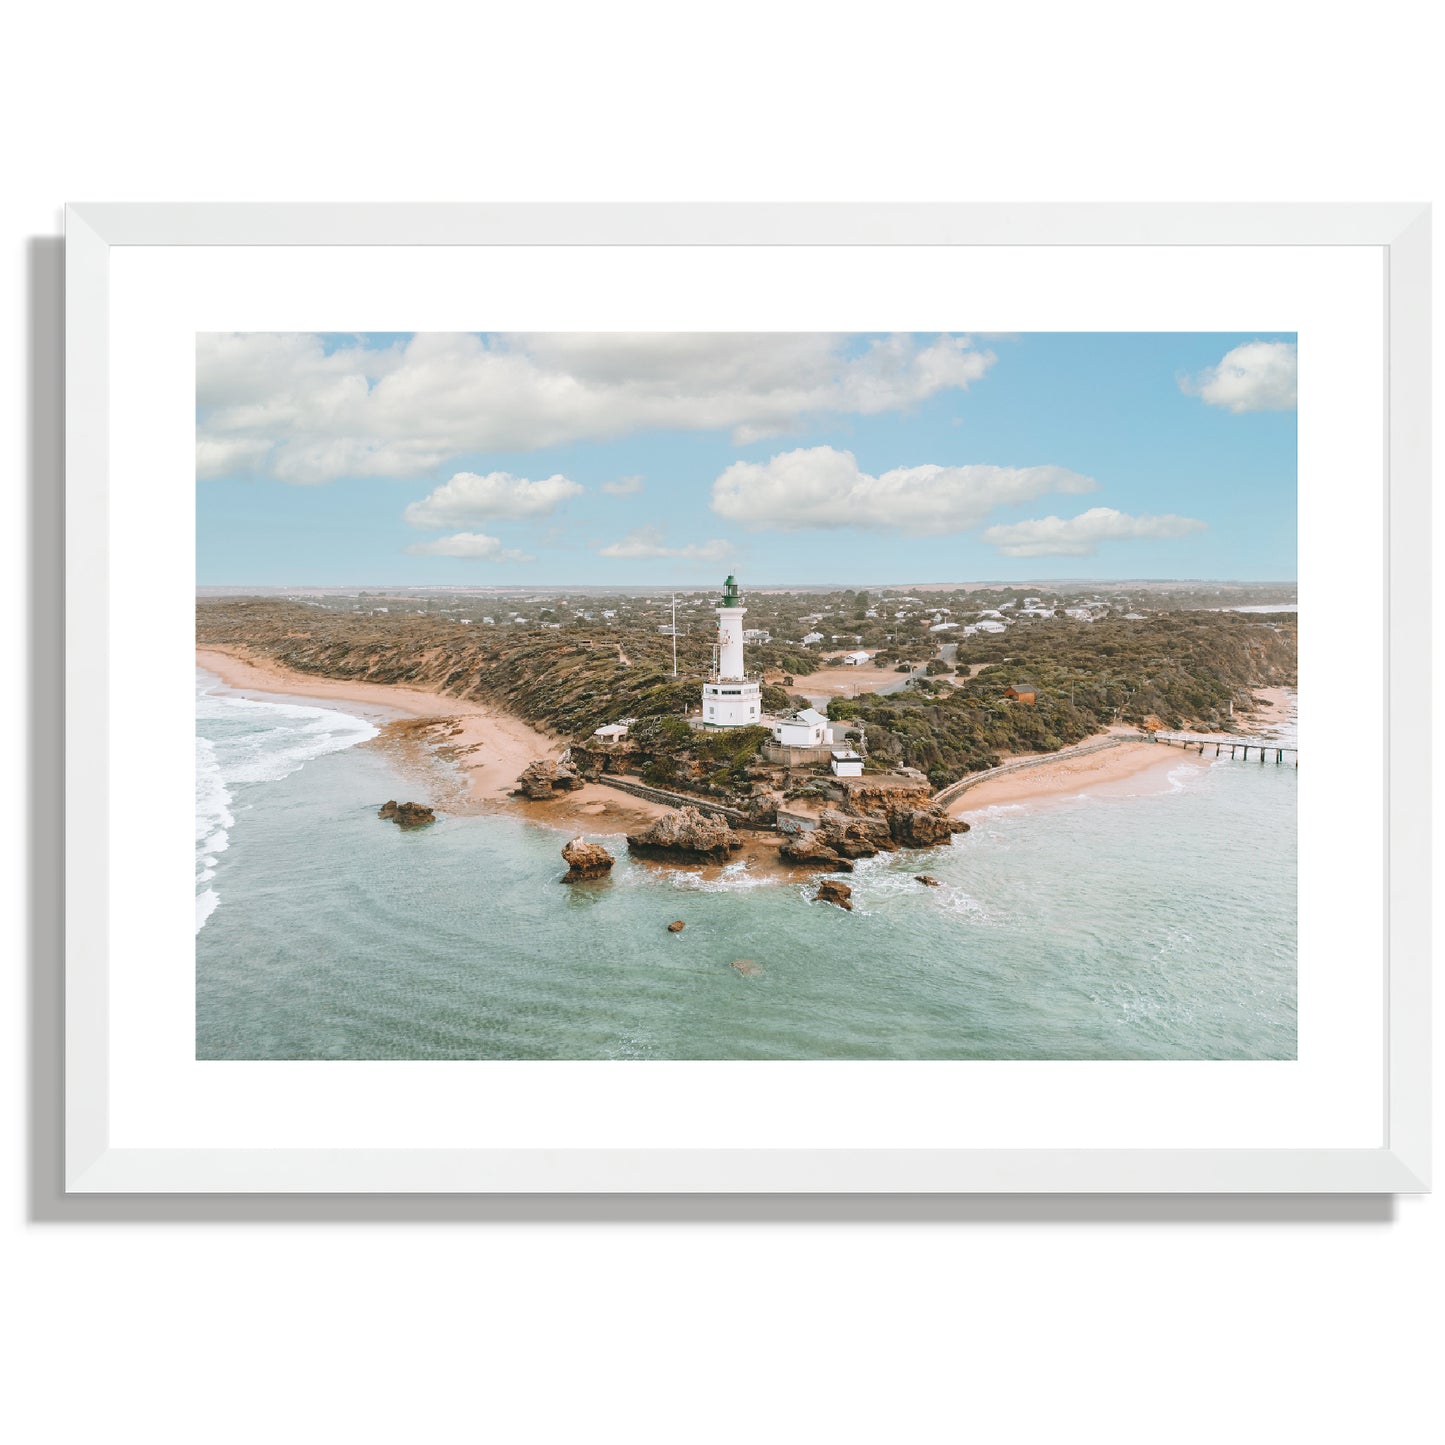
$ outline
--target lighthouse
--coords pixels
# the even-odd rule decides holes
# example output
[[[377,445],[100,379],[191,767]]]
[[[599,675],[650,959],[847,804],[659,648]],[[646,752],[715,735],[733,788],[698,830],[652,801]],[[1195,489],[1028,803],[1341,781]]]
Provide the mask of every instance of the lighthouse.
[[[759,679],[749,679],[745,671],[742,620],[746,611],[735,578],[730,575],[726,580],[722,597],[716,607],[718,622],[715,668],[702,688],[703,724],[709,727],[739,727],[759,724],[761,717],[761,688]]]

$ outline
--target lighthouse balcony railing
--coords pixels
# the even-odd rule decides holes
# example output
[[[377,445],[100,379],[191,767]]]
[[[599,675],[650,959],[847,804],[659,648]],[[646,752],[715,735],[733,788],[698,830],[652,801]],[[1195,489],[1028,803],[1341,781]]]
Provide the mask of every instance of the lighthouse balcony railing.
[[[739,677],[731,676],[724,676],[716,672],[709,672],[706,676],[705,680],[708,685],[745,684],[752,684],[762,687],[763,679],[761,673],[749,673]]]

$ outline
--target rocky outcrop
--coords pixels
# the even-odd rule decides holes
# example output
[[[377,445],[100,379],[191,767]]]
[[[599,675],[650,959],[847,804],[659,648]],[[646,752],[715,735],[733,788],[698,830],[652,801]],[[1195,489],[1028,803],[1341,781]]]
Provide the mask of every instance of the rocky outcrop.
[[[851,815],[892,817],[895,812],[928,807],[932,801],[932,793],[925,777],[907,778],[902,771],[886,776],[870,776],[829,780],[842,799],[843,811]]]
[[[886,780],[868,778],[840,780],[844,798],[844,812],[850,816],[884,820],[894,847],[925,848],[947,843],[953,834],[969,831],[969,825],[961,819],[951,818],[944,807],[933,802],[927,779],[905,780],[900,774]]]
[[[852,816],[826,808],[819,815],[816,828],[788,836],[780,848],[780,857],[789,862],[810,864],[851,871],[851,860],[875,856],[879,852],[892,850],[896,845],[885,820],[867,816]]]
[[[897,845],[904,848],[927,848],[948,842],[953,834],[967,832],[971,827],[966,821],[950,817],[944,808],[936,806],[896,811],[889,819],[890,833]]]
[[[571,751],[571,766],[582,780],[588,782],[596,781],[605,772],[605,761],[599,752],[574,745]]]
[[[674,933],[679,933],[685,929],[685,922],[681,920],[674,920],[667,925],[667,931]]]
[[[404,829],[411,829],[425,826],[435,822],[435,813],[431,807],[410,801],[400,803],[395,800],[389,800],[378,810],[378,817],[384,820],[391,820]]]
[[[834,904],[848,911],[852,911],[851,894],[851,886],[834,879],[824,879],[819,882],[819,888],[814,901],[820,901]]]
[[[542,758],[530,762],[519,777],[514,793],[535,801],[550,798],[560,791],[574,791],[584,786],[584,781],[571,764],[556,759]]]
[[[937,887],[941,886],[939,880],[931,875],[925,874],[915,875],[915,881],[929,887]]]
[[[824,810],[819,816],[819,825],[828,841],[842,857],[851,859],[871,857],[880,852],[889,850],[894,846],[886,821],[873,816],[849,816],[835,810]]]
[[[626,739],[619,742],[603,742],[594,738],[571,744],[569,761],[574,770],[587,781],[595,781],[607,774],[624,774],[637,768],[638,749],[636,744]]]
[[[779,858],[787,863],[825,868],[831,871],[854,872],[854,862],[837,853],[815,830],[788,837],[779,849]]]
[[[580,835],[566,843],[561,850],[563,858],[569,865],[569,870],[562,880],[565,884],[606,877],[614,865],[614,858],[603,845],[589,842]]]
[[[686,862],[726,862],[743,844],[724,819],[708,815],[691,805],[665,814],[641,834],[627,836],[628,850],[640,856]]]
[[[969,823],[950,817],[943,808],[931,804],[925,807],[895,807],[887,812],[859,814],[827,809],[820,813],[816,828],[788,836],[780,847],[779,856],[788,862],[848,870],[849,860],[870,857],[899,848],[928,848],[947,842],[954,833],[969,831]]]
[[[783,793],[775,789],[765,787],[757,790],[747,802],[746,809],[749,823],[763,826],[771,826],[776,823],[777,811],[784,801]]]

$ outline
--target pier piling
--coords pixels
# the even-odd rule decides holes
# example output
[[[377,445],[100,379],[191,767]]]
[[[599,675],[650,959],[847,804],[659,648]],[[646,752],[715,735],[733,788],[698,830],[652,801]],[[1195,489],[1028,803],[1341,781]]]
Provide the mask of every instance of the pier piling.
[[[1180,746],[1187,751],[1193,747],[1201,757],[1212,743],[1215,758],[1221,758],[1227,741],[1230,758],[1249,762],[1251,749],[1258,750],[1260,765],[1266,764],[1272,751],[1276,766],[1283,765],[1285,753],[1291,753],[1293,766],[1298,768],[1298,750],[1294,747],[1237,741],[1231,741],[1221,738],[1200,738],[1196,736],[1173,736],[1159,734],[1151,736],[1153,741],[1167,745]]]

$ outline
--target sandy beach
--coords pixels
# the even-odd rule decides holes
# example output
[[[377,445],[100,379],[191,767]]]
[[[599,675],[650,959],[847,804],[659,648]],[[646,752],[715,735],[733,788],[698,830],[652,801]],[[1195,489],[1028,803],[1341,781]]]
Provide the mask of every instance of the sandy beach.
[[[1265,704],[1240,721],[1247,721],[1250,733],[1265,733],[1289,719],[1296,705],[1296,689],[1282,687],[1254,689],[1254,696]]]
[[[1086,792],[1104,795],[1129,796],[1169,790],[1168,774],[1180,766],[1203,766],[1198,757],[1142,741],[1129,741],[1100,752],[1077,757],[1058,758],[1038,766],[989,779],[964,792],[949,805],[951,815],[967,815],[996,805],[1034,803],[1070,797]]]
[[[288,669],[268,659],[249,658],[236,651],[197,647],[196,664],[219,676],[228,688],[264,696],[302,697],[344,707],[349,703],[397,714],[367,746],[384,749],[426,794],[421,800],[454,812],[515,811],[537,822],[572,832],[624,832],[667,812],[666,808],[595,784],[541,803],[510,796],[519,775],[535,758],[560,755],[565,744],[506,712],[472,701],[391,685],[329,679]],[[437,757],[458,767],[465,785],[458,789],[434,764]]]
[[[1038,766],[989,779],[966,791],[949,805],[950,814],[963,815],[997,805],[1047,802],[1088,792],[1108,796],[1133,796],[1169,791],[1169,774],[1180,766],[1197,767],[1209,765],[1203,756],[1134,739],[1130,732],[1129,739],[1107,750],[1081,756],[1061,756]],[[1291,718],[1298,700],[1292,687],[1258,688],[1254,695],[1263,705],[1239,720],[1249,723],[1246,732],[1231,734],[1197,733],[1201,737],[1217,736],[1227,741],[1264,736]],[[1101,734],[1085,743],[1101,740],[1110,734]]]

